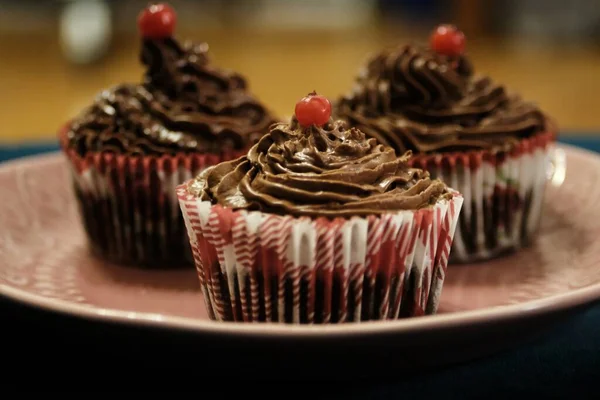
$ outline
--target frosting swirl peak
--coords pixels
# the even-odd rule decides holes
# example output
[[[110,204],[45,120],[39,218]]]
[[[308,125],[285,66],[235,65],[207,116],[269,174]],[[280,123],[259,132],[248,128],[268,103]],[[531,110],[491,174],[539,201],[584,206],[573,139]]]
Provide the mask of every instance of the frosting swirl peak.
[[[73,120],[68,135],[69,143],[82,155],[87,152],[108,150],[116,153],[133,154],[174,154],[182,152],[202,152],[219,153],[225,150],[241,150],[257,142],[275,120],[268,109],[249,92],[246,80],[237,73],[212,66],[208,56],[208,46],[204,43],[196,44],[188,42],[182,46],[171,37],[157,39],[144,38],[140,60],[147,67],[142,84],[120,84],[101,93],[92,104]]]
[[[534,104],[523,101],[519,96],[512,94],[488,77],[475,75],[470,61],[463,55],[451,57],[437,53],[430,49],[410,44],[385,50],[371,58],[357,79],[354,90],[349,95],[341,97],[335,107],[338,117],[345,119],[382,143],[392,146],[400,153],[411,150],[417,153],[428,153],[497,148],[510,145],[520,140],[545,130],[547,121],[545,116]]]
[[[266,212],[298,216],[345,216],[378,214],[409,209],[413,210],[429,206],[445,196],[450,196],[447,187],[441,181],[431,179],[428,172],[408,166],[409,153],[397,158],[393,149],[378,143],[374,138],[367,139],[361,131],[355,128],[350,128],[342,121],[330,122],[321,127],[313,125],[306,128],[301,128],[294,118],[290,124],[277,124],[243,157],[217,165],[202,172],[189,187],[190,193],[217,204],[236,209],[260,210]]]

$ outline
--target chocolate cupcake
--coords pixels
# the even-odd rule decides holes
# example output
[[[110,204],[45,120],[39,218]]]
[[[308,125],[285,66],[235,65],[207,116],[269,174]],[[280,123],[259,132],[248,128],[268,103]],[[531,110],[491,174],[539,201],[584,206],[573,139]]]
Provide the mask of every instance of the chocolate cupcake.
[[[249,92],[246,80],[237,73],[215,67],[209,60],[206,43],[180,45],[172,36],[175,20],[175,12],[168,5],[151,5],[141,13],[138,21],[142,39],[141,61],[146,68],[143,82],[119,84],[100,93],[93,103],[60,131],[60,142],[71,166],[75,190],[82,216],[83,224],[94,252],[116,262],[141,266],[172,267],[192,264],[191,253],[175,191],[177,185],[195,176],[206,167],[241,156],[264,134],[275,120],[266,107]]]
[[[489,259],[525,246],[534,239],[541,217],[547,169],[556,131],[551,119],[534,104],[524,100],[487,76],[476,75],[469,59],[464,53],[464,36],[452,26],[440,26],[432,36],[430,47],[410,44],[384,50],[370,59],[358,78],[354,90],[338,100],[335,106],[336,115],[382,143],[391,146],[400,154],[410,150],[415,154],[409,164],[427,170],[435,177],[440,178],[463,195],[465,200],[450,262],[466,262]]]
[[[439,180],[431,179],[427,172],[409,166],[410,151],[397,158],[393,149],[365,136],[360,130],[348,127],[345,122],[330,120],[331,107],[328,100],[313,93],[300,102],[290,123],[275,124],[245,156],[208,168],[195,178],[179,186],[178,195],[188,230],[199,278],[210,317],[220,321],[306,323],[336,323],[394,319],[436,313],[444,280],[448,256],[463,197]]]

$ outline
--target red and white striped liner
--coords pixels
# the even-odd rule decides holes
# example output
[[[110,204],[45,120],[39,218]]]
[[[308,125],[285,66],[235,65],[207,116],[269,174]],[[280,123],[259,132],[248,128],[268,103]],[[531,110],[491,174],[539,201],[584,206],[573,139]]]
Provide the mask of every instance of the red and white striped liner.
[[[190,181],[178,186],[177,191],[206,305],[211,318],[220,321],[311,323],[326,323],[400,318],[435,313],[439,303],[451,246],[463,199],[460,193],[453,191],[453,199],[442,201],[428,209],[398,212],[365,218],[334,219],[282,216],[255,211],[233,210],[199,200],[188,192]]]
[[[429,155],[415,154],[410,162],[412,166],[428,170],[433,177],[442,179],[446,184],[460,192],[464,197],[464,203],[454,239],[450,263],[459,263],[483,261],[526,246],[534,239],[541,219],[545,187],[556,135],[554,132],[546,132],[523,140],[510,151],[497,152],[483,151],[461,152]]]
[[[192,264],[189,242],[176,195],[176,186],[195,176],[207,167],[243,155],[245,151],[224,153],[219,155],[209,154],[189,154],[154,156],[133,156],[102,152],[92,152],[83,157],[70,147],[66,136],[68,125],[59,132],[60,143],[69,163],[75,193],[79,206],[82,221],[92,249],[97,254],[116,262],[144,267],[176,268]]]

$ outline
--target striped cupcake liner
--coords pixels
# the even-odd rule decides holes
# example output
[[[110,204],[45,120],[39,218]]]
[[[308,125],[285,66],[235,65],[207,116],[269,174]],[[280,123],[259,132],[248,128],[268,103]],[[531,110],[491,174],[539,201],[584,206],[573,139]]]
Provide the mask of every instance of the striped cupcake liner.
[[[272,322],[302,324],[338,323],[396,319],[436,313],[446,273],[448,258],[463,199],[456,191],[451,200],[441,201],[431,208],[362,218],[334,219],[282,216],[255,211],[236,211],[198,199],[188,193],[189,182],[179,186],[177,191],[186,226],[205,303],[211,319],[222,321],[253,322]]]
[[[92,251],[98,256],[116,263],[148,268],[176,268],[193,266],[193,259],[176,194],[176,186],[194,177],[206,167],[240,156],[244,152],[218,155],[206,154],[182,154],[174,156],[131,156],[102,152],[90,153],[83,157],[66,145],[66,138],[61,133],[61,144],[69,164],[75,196],[78,204],[82,223]]]
[[[510,151],[493,153],[484,151],[430,155],[415,155],[410,162],[414,167],[426,169],[435,177],[440,178],[463,195],[464,201],[451,252],[450,264],[483,261],[506,254],[527,246],[534,240],[541,220],[546,182],[556,135],[550,131],[522,141]]]

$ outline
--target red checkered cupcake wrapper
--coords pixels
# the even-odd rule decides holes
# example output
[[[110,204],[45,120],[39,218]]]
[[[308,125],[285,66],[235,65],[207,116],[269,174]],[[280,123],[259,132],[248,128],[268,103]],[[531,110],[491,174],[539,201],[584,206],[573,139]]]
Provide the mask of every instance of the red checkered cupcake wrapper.
[[[92,249],[98,255],[119,263],[166,268],[192,265],[191,251],[176,195],[177,185],[195,176],[206,167],[240,156],[245,152],[218,155],[206,154],[187,154],[156,156],[134,156],[115,154],[106,152],[90,153],[84,157],[62,144],[69,163],[75,193],[85,231]]]
[[[187,192],[187,183],[179,186],[177,192],[187,229],[205,303],[211,318],[219,321],[309,323],[328,323],[392,319],[436,313],[446,273],[448,258],[463,199],[456,191],[451,200],[444,200],[427,209],[399,212],[365,218],[333,219],[283,216],[254,211],[236,211],[196,199]]]
[[[486,260],[528,245],[534,238],[541,220],[545,187],[556,135],[550,131],[521,141],[512,151],[496,153],[484,151],[431,155],[416,155],[411,161],[413,166],[428,170],[432,176],[440,178],[463,195],[464,201],[451,252],[450,263],[461,263]]]

